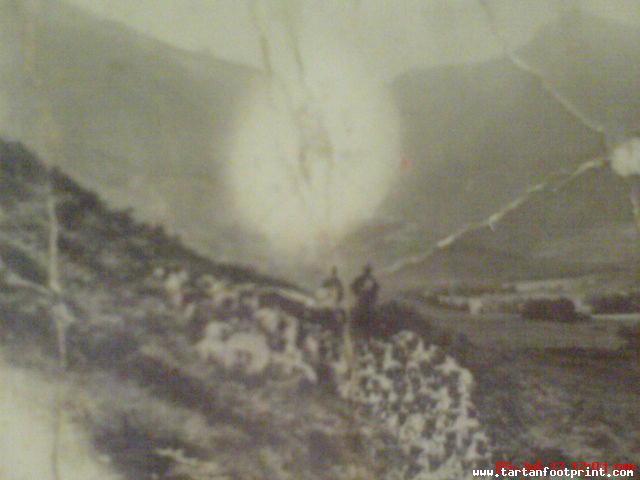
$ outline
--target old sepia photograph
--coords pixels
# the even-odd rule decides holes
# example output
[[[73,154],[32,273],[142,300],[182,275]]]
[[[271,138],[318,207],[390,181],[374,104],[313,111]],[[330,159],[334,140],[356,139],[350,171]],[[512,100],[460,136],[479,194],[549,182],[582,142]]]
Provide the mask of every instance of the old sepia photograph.
[[[640,478],[640,0],[0,0],[0,480],[418,480]]]

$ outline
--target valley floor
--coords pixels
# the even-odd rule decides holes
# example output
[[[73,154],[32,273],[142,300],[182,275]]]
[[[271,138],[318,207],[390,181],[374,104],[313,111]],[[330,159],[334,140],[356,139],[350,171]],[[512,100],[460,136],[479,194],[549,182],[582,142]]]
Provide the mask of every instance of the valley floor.
[[[442,310],[422,303],[411,302],[436,327],[454,338],[463,333],[469,341],[458,354],[464,365],[472,371],[477,383],[476,402],[486,424],[490,425],[498,459],[519,464],[524,461],[534,461],[540,457],[542,461],[634,463],[640,462],[640,364],[634,352],[620,350],[623,341],[617,334],[622,322],[600,319],[578,324],[532,321],[526,321],[514,315],[490,315],[472,316],[467,313]]]
[[[481,347],[497,348],[508,350],[550,348],[580,348],[610,350],[616,350],[623,345],[623,341],[618,335],[618,331],[621,326],[635,323],[634,319],[629,320],[625,318],[619,320],[599,318],[579,323],[567,323],[544,321],[526,320],[515,314],[486,314],[472,315],[467,312],[454,311],[432,306],[425,302],[416,300],[409,303],[436,326],[455,335],[464,334],[472,344]]]

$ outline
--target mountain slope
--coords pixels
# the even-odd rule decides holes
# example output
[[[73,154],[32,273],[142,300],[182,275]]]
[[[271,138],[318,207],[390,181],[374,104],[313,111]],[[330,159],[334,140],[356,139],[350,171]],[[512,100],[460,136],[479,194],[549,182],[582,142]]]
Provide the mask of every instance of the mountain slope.
[[[453,280],[504,281],[517,279],[550,278],[581,274],[602,270],[614,271],[634,268],[640,258],[640,246],[635,236],[614,235],[612,232],[633,227],[633,219],[625,183],[601,162],[593,160],[572,175],[558,176],[533,188],[484,221],[473,224],[442,240],[427,254],[405,262],[399,262],[389,270],[389,281],[418,286]],[[627,251],[626,257],[620,257],[620,250]],[[596,236],[593,232],[606,232]]]
[[[264,241],[236,224],[232,210],[215,207],[229,197],[223,174],[237,106],[259,71],[217,60],[208,54],[177,50],[116,23],[101,21],[61,2],[49,2],[37,46],[37,68],[48,80],[44,98],[51,103],[61,145],[56,162],[117,207],[135,207],[136,215],[147,221],[162,223],[170,232],[181,232],[186,243],[206,253],[211,251],[236,260],[269,261]],[[403,222],[420,232],[419,243],[428,248],[441,238],[492,213],[527,187],[544,179],[551,173],[569,169],[601,152],[600,140],[572,118],[530,78],[503,59],[480,64],[451,66],[411,72],[396,79],[391,86],[401,112],[404,131],[404,152],[412,167],[399,176],[398,185],[381,210],[380,216]],[[637,124],[640,108],[636,99],[639,31],[585,14],[574,21],[565,20],[542,31],[521,54],[547,73],[551,82],[600,120],[624,126]],[[36,97],[24,80],[20,40],[21,19],[12,2],[1,2],[0,25],[0,96],[7,112],[0,116],[0,130],[36,148],[33,130]]]
[[[335,314],[316,307],[312,298],[296,288],[245,269],[217,264],[195,254],[159,230],[134,221],[126,212],[111,211],[95,196],[58,171],[50,178],[40,163],[20,145],[1,143],[0,148],[0,246],[0,354],[14,368],[49,380],[42,390],[57,389],[64,398],[65,418],[88,439],[122,478],[149,479],[247,478],[270,479],[341,479],[376,476],[411,480],[469,478],[473,467],[489,461],[490,446],[472,402],[473,377],[441,348],[429,344],[429,329],[422,319],[412,321],[402,309],[380,311],[388,316],[381,332],[353,331],[354,371],[343,349],[342,327]],[[52,179],[59,229],[61,296],[47,288],[48,196]],[[59,341],[66,345],[65,368],[56,367]],[[0,458],[3,468],[12,472],[10,460]]]
[[[603,153],[601,139],[571,116],[542,88],[535,78],[519,70],[505,59],[473,65],[464,65],[410,72],[396,79],[393,88],[403,117],[405,154],[412,162],[411,173],[401,178],[399,187],[386,204],[389,215],[406,219],[428,229],[426,241],[428,245],[468,224],[479,221],[504,205],[530,186],[545,180],[551,174],[571,171],[584,161]],[[551,84],[592,117],[610,127],[612,133],[618,134],[640,124],[640,105],[636,93],[640,86],[640,55],[637,48],[640,30],[585,14],[547,27],[518,53],[545,74]]]
[[[119,24],[100,20],[62,2],[48,2],[37,35],[34,67],[46,83],[38,98],[25,77],[20,26],[23,20],[14,2],[1,2],[0,57],[6,60],[1,73],[0,93],[10,114],[0,127],[0,131],[34,148],[38,147],[37,128],[41,100],[50,105],[60,149],[56,153],[56,163],[119,208],[134,207],[138,217],[151,222],[161,222],[172,232],[181,231],[190,242],[205,250],[208,242],[215,245],[219,237],[212,238],[222,225],[232,222],[229,209],[213,210],[213,206],[223,200],[226,194],[223,171],[236,113],[236,103],[240,101],[258,73],[254,69],[215,59],[205,52],[195,53],[179,50],[135,32]]]

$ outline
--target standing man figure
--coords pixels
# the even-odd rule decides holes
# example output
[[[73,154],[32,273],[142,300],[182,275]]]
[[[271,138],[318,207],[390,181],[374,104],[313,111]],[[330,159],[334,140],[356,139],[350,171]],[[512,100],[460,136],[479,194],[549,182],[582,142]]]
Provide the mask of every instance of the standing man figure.
[[[362,273],[355,279],[351,285],[351,290],[356,298],[356,302],[352,312],[352,316],[355,323],[362,326],[368,325],[373,319],[374,308],[377,300],[379,289],[379,284],[373,275],[371,265],[367,264],[364,268]]]
[[[344,295],[344,288],[342,283],[338,275],[338,271],[336,266],[332,266],[331,273],[328,278],[324,280],[321,286],[326,291],[330,301],[333,307],[340,310]]]

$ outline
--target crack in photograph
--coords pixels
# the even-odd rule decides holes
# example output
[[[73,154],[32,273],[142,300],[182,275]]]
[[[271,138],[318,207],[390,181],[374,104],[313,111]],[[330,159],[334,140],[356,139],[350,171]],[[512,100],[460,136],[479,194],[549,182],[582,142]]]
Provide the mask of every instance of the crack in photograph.
[[[640,443],[640,2],[633,0],[0,0],[0,480],[456,480],[477,478],[638,478]]]

